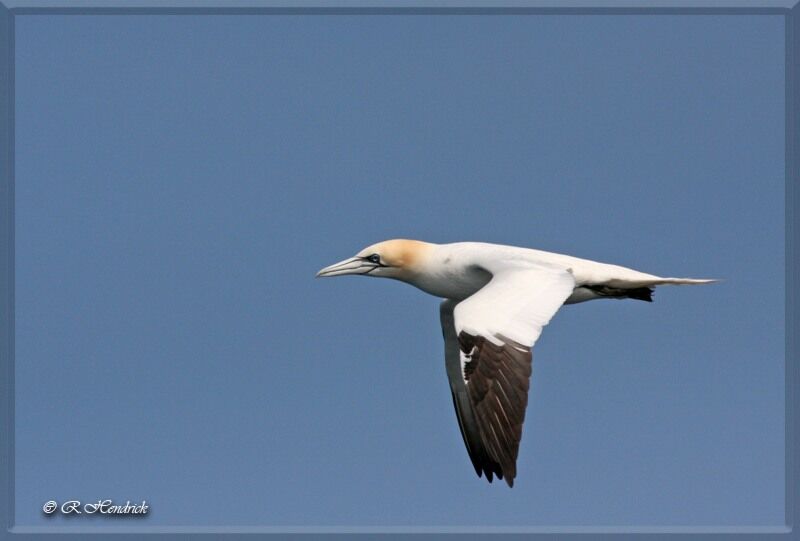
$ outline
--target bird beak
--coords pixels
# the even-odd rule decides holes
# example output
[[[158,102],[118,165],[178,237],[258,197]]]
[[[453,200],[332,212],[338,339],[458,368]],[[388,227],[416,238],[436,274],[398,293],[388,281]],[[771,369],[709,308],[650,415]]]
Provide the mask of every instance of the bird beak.
[[[365,274],[376,268],[377,265],[358,257],[353,257],[323,268],[317,273],[316,277],[328,277],[352,274]]]

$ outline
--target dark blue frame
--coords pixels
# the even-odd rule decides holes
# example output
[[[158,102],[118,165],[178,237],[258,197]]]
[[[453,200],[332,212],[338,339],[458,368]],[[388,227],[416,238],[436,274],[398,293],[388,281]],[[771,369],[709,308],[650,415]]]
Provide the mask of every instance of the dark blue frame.
[[[68,0],[0,0],[0,389],[0,439],[5,443],[0,454],[0,538],[49,539],[52,534],[39,530],[14,528],[14,129],[14,20],[17,15],[55,14],[332,14],[530,14],[733,14],[740,15],[777,14],[785,16],[786,176],[786,373],[785,377],[786,407],[786,527],[781,529],[711,529],[662,528],[644,531],[608,528],[565,529],[546,533],[521,533],[518,529],[483,530],[474,534],[510,533],[519,536],[564,536],[574,538],[589,533],[611,539],[621,534],[631,537],[685,535],[719,538],[730,535],[777,535],[790,538],[799,537],[793,529],[799,499],[794,439],[800,420],[794,389],[800,386],[800,370],[795,362],[797,344],[793,332],[797,327],[797,233],[800,228],[800,192],[796,184],[800,178],[800,144],[798,115],[800,102],[800,0],[655,1],[527,0],[409,0],[336,0],[328,7],[312,0],[251,0],[218,1],[215,8],[202,1],[181,0],[140,2],[120,0],[95,0],[79,4]],[[163,528],[148,534],[146,528],[137,530],[134,526],[125,531],[91,528],[99,535],[151,535],[161,539],[176,539],[199,535],[297,534],[307,538],[325,536],[323,528],[286,530],[247,528],[205,528],[194,533],[188,528]],[[462,533],[457,529],[437,530],[390,528],[352,529],[335,528],[329,533],[381,533],[393,537],[420,534]],[[83,539],[86,534],[61,530],[60,534],[70,539]]]

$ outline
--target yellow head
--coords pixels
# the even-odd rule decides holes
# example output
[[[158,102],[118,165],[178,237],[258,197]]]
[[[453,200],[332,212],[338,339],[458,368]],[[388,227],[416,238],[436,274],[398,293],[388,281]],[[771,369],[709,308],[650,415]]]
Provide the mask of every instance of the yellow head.
[[[355,274],[403,279],[412,277],[433,245],[422,241],[402,239],[394,239],[375,244],[363,249],[355,256],[322,269],[318,272],[317,277],[326,277]]]

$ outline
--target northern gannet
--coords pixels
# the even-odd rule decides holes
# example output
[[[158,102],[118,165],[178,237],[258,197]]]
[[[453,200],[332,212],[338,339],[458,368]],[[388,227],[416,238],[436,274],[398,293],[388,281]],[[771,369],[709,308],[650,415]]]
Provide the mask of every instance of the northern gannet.
[[[543,328],[562,305],[603,298],[636,299],[651,302],[654,286],[665,285],[706,284],[715,280],[659,277],[627,268],[534,249],[474,242],[436,244],[413,240],[397,239],[374,244],[362,250],[355,256],[319,270],[317,277],[328,277],[354,274],[395,279],[408,283],[432,295],[445,299],[440,306],[440,319],[445,345],[445,363],[456,413],[462,436],[476,473],[491,482],[494,475],[513,487],[532,367],[532,348]]]

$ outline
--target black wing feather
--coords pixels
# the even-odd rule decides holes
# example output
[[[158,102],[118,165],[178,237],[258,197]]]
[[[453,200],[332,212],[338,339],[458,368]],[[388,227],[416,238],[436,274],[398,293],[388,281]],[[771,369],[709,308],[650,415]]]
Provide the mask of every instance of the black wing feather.
[[[457,417],[465,445],[478,475],[485,474],[490,483],[494,474],[512,487],[516,473],[516,465],[527,403],[532,360],[531,349],[505,337],[498,336],[504,345],[497,345],[481,336],[473,336],[463,331],[456,337],[452,312],[456,302],[448,300],[441,304],[440,314],[445,342],[446,366]],[[462,375],[461,360],[462,352],[467,360]]]
[[[453,319],[453,309],[456,303],[447,299],[440,305],[440,315],[445,345],[445,353],[446,367],[456,414],[463,440],[476,473],[479,477],[485,474],[487,481],[492,482],[494,474],[502,480],[503,473],[499,463],[491,458],[484,445],[476,418],[462,374],[460,354]]]
[[[516,465],[528,398],[529,383],[532,370],[532,358],[531,349],[501,335],[496,336],[504,345],[497,345],[481,336],[474,336],[462,331],[458,336],[459,348],[468,359],[463,370],[471,405],[478,423],[481,439],[491,458],[499,464],[508,486],[512,486],[516,473]]]

